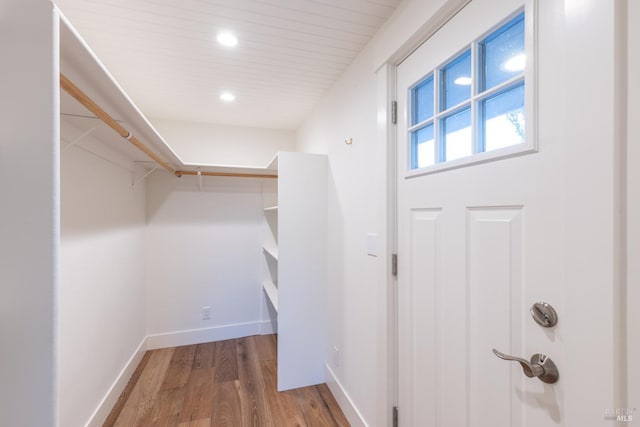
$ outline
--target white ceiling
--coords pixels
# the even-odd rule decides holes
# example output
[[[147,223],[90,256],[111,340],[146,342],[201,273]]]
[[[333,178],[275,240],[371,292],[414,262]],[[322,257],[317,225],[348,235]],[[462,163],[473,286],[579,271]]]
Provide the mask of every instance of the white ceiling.
[[[57,5],[85,39],[120,84],[147,117],[279,129],[295,129],[347,67],[394,10],[400,0],[55,0]],[[226,48],[216,42],[216,35],[223,30],[232,31],[240,41],[236,48]],[[232,104],[219,101],[220,93],[226,90],[234,92],[237,98]]]

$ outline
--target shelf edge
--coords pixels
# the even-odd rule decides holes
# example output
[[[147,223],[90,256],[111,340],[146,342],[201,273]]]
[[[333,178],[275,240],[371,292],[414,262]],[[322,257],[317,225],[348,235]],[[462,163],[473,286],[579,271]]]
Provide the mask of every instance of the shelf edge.
[[[277,249],[275,250],[265,247],[263,247],[263,251],[270,256],[275,260],[278,261],[278,256]]]
[[[278,293],[277,286],[273,282],[269,280],[265,280],[263,283],[263,288],[269,300],[273,306],[276,312],[278,312]]]

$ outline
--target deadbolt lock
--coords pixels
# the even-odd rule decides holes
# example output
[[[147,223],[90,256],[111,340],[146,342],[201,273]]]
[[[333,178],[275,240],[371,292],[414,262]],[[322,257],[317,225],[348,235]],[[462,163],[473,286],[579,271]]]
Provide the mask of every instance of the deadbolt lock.
[[[530,309],[530,312],[534,320],[541,326],[547,328],[553,327],[557,324],[558,320],[557,312],[555,310],[551,305],[545,302],[535,302]]]

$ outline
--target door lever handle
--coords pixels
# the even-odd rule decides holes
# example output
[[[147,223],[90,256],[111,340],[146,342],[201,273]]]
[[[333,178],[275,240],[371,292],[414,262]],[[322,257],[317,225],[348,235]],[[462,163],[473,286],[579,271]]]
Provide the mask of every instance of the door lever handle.
[[[493,353],[498,357],[504,360],[518,362],[522,366],[523,372],[529,378],[537,377],[543,382],[551,384],[557,382],[559,378],[559,372],[557,367],[553,361],[544,354],[534,354],[529,361],[525,359],[508,355],[499,351],[494,348]]]

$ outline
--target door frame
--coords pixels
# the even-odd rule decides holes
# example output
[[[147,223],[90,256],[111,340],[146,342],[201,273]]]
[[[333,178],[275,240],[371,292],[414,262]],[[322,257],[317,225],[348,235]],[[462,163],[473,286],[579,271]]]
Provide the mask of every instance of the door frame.
[[[626,129],[626,150],[623,154],[627,159],[623,179],[626,183],[626,215],[624,219],[627,232],[625,262],[626,270],[626,282],[621,299],[626,301],[626,322],[623,326],[626,330],[627,345],[626,362],[628,369],[626,381],[628,395],[626,405],[632,408],[640,407],[640,366],[629,361],[640,360],[640,333],[630,325],[640,325],[640,287],[630,285],[640,283],[640,265],[626,260],[630,260],[634,254],[640,253],[640,223],[636,220],[640,215],[640,147],[633,142],[640,140],[640,123],[628,118],[640,115],[640,82],[636,79],[628,76],[637,76],[640,71],[640,51],[633,48],[633,43],[640,35],[640,29],[637,24],[640,20],[640,3],[633,1],[625,1],[627,19],[626,26],[627,33],[626,46],[627,66],[624,78],[627,88],[627,113],[624,117]],[[633,417],[640,417],[640,413],[636,412]]]
[[[385,420],[384,425],[393,426],[393,408],[398,405],[398,330],[397,279],[392,273],[391,259],[393,254],[397,253],[398,243],[397,202],[397,139],[396,124],[392,122],[394,113],[392,104],[397,98],[397,67],[410,55],[468,4],[472,0],[448,0],[411,36],[403,42],[376,72],[378,124],[377,133],[377,142],[384,154],[384,162],[379,166],[384,167],[386,188],[385,195],[380,206],[381,212],[385,212],[386,222],[385,262],[381,276],[385,278],[383,282],[385,286],[381,290],[378,308],[380,312],[378,330],[383,332],[379,339],[378,354],[383,355],[378,364],[378,383],[383,391],[378,396],[378,407],[377,420]]]

